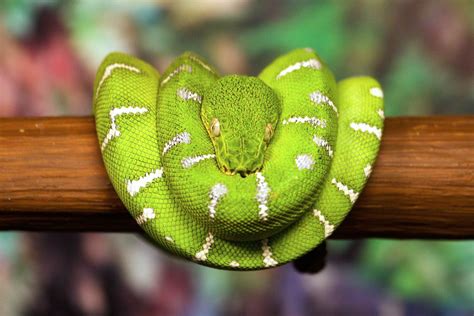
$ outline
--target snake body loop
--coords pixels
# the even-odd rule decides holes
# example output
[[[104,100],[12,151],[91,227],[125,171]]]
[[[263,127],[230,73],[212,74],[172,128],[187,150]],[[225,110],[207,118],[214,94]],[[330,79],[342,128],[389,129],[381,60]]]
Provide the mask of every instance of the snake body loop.
[[[94,92],[94,111],[99,139],[106,168],[115,190],[138,223],[158,245],[172,253],[205,265],[226,269],[248,270],[272,267],[291,261],[313,249],[332,233],[354,204],[368,179],[378,152],[383,126],[383,94],[379,84],[370,77],[355,77],[336,83],[330,70],[311,49],[298,49],[278,58],[263,70],[258,77],[234,76],[221,77],[197,55],[186,53],[175,60],[161,77],[152,66],[125,54],[112,53],[104,60],[97,73]]]

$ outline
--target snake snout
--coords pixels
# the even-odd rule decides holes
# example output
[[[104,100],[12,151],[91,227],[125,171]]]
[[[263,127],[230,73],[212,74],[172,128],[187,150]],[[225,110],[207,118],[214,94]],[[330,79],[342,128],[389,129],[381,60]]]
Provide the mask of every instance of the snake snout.
[[[237,169],[236,172],[243,178],[247,177],[249,175],[254,173],[258,171],[258,169],[253,170],[249,170],[244,168],[240,169]]]
[[[256,164],[247,165],[240,163],[232,163],[232,161],[224,161],[220,166],[221,171],[228,175],[233,175],[231,176],[238,174],[243,178],[247,177],[247,176],[257,172],[261,170],[260,166]]]

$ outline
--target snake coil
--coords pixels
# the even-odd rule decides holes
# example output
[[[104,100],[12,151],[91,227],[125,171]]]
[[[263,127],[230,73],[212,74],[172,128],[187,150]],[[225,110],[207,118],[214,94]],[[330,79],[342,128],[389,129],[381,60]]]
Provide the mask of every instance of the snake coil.
[[[160,247],[174,254],[208,266],[236,270],[262,269],[287,263],[312,250],[331,234],[344,218],[356,201],[370,174],[379,148],[383,126],[383,94],[378,82],[369,77],[355,77],[336,82],[330,70],[312,49],[298,49],[276,59],[256,77],[234,76],[219,77],[216,71],[195,54],[186,53],[177,58],[161,76],[151,65],[122,53],[109,54],[100,66],[95,80],[93,102],[98,136],[105,166],[115,190],[135,220]]]

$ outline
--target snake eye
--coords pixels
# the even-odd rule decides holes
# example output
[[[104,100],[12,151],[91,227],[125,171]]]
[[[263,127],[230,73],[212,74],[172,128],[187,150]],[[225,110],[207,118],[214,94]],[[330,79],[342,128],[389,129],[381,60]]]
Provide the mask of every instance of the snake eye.
[[[265,130],[264,141],[268,143],[271,139],[272,137],[274,132],[273,127],[271,123],[268,123],[265,128]]]
[[[213,118],[210,125],[210,130],[211,134],[213,137],[217,137],[220,136],[220,124],[217,118]]]

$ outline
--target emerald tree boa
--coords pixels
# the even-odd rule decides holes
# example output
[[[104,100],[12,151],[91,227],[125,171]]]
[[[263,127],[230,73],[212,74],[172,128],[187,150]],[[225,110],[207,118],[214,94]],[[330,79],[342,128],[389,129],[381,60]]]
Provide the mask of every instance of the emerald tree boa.
[[[200,57],[192,53],[185,53],[176,59],[161,76],[150,64],[125,54],[113,53],[106,57],[97,72],[93,99],[97,131],[104,162],[113,186],[132,216],[157,245],[171,253],[205,265],[224,269],[241,270],[263,269],[284,264],[301,256],[313,249],[328,237],[342,221],[358,198],[371,172],[378,151],[383,129],[383,94],[378,82],[370,77],[355,77],[336,82],[332,73],[312,49],[298,49],[276,59],[256,77],[237,75],[221,76]]]

